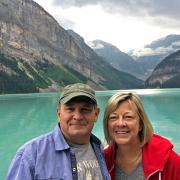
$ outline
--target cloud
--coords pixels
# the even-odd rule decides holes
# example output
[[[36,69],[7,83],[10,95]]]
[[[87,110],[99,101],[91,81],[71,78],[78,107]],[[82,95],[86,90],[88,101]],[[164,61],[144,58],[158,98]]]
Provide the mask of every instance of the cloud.
[[[66,29],[73,29],[77,33],[81,35],[85,40],[85,42],[92,41],[96,39],[100,39],[104,41],[108,42],[118,47],[122,51],[127,52],[131,49],[142,48],[147,44],[161,37],[166,36],[170,34],[179,34],[180,30],[180,10],[180,0],[112,0],[47,0],[49,1],[41,0],[34,0],[40,3],[49,13],[53,15],[62,27]]]
[[[180,20],[179,22],[180,16],[180,0],[127,0],[53,0],[53,4],[56,6],[60,6],[64,8],[77,7],[81,7],[91,5],[97,5],[101,6],[103,10],[111,14],[120,14],[125,16],[126,17],[136,17],[143,20],[150,24],[153,24],[162,28],[171,28],[179,29],[180,27]]]
[[[180,6],[180,1],[178,0],[151,0],[149,1],[145,0],[53,0],[54,5],[57,5],[62,6],[68,8],[74,6],[80,7],[88,5],[100,5],[106,10],[112,13],[123,13],[132,14],[137,16],[141,15],[158,16],[165,16],[177,19],[180,18],[180,10],[179,12]]]
[[[75,22],[71,21],[71,20],[66,18],[62,16],[59,17],[57,14],[56,18],[57,17],[56,19],[60,24],[63,28],[68,29],[73,29],[75,25]]]
[[[150,48],[137,49],[133,51],[132,55],[136,57],[145,56],[160,55],[167,55],[169,52],[169,54],[175,51],[174,47],[170,46],[166,47],[159,47],[154,49]]]
[[[88,45],[89,46],[93,49],[100,49],[104,48],[104,45],[101,43],[95,43],[92,41],[87,43]]]
[[[172,46],[176,46],[180,48],[180,41],[176,41],[172,43]]]
[[[91,5],[95,4],[95,5],[101,0],[90,0],[92,1],[86,0],[53,0],[53,4],[56,5],[61,6],[67,8],[74,6],[79,7],[85,6],[87,5]]]

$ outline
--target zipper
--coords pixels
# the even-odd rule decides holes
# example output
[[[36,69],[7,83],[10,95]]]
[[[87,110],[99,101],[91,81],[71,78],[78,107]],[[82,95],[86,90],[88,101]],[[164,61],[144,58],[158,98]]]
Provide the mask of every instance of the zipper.
[[[160,170],[158,168],[157,170],[153,172],[148,176],[146,180],[148,180],[150,177],[158,172],[160,173]],[[159,176],[160,179],[158,180],[161,180],[161,176]]]

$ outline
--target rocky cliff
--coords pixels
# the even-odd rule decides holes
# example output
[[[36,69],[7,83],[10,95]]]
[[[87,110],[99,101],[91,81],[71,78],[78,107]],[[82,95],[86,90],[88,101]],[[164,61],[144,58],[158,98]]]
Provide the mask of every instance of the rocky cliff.
[[[145,85],[148,88],[179,88],[180,86],[180,50],[176,52],[171,54],[165,58],[162,62],[157,65],[150,77],[146,80]]]
[[[103,75],[108,72],[99,71],[96,67],[103,63],[96,60],[82,49],[71,35],[57,23],[57,21],[40,6],[32,0],[0,0],[0,49],[1,57],[0,61],[1,73],[1,83],[3,87],[1,92],[7,92],[6,84],[11,83],[12,80],[15,84],[22,82],[20,81],[15,83],[13,79],[24,78],[24,83],[27,81],[32,83],[32,87],[36,89],[35,91],[39,91],[46,88],[51,87],[55,88],[70,83],[81,82],[94,84],[97,89],[115,88],[138,87],[142,82],[138,81],[137,86],[133,82],[133,76],[131,81],[128,85],[120,83],[115,86],[106,86],[107,82],[111,85],[110,77]],[[103,68],[110,70],[113,70],[110,65],[105,63]],[[112,77],[121,79],[121,78],[116,71],[117,75]],[[9,64],[13,64],[13,66],[9,66]]]
[[[80,61],[88,61],[84,57],[84,55],[80,49],[64,29],[58,24],[54,18],[50,15],[41,7],[37,4],[31,0],[1,0],[0,3],[0,48],[9,55],[21,58],[27,61],[47,59],[53,62],[57,61],[63,64],[70,64],[70,66],[75,66],[79,69],[78,63],[83,63]],[[86,63],[84,63],[84,71],[82,68],[81,70],[85,75],[87,74],[86,67]],[[69,61],[73,59],[77,61]]]

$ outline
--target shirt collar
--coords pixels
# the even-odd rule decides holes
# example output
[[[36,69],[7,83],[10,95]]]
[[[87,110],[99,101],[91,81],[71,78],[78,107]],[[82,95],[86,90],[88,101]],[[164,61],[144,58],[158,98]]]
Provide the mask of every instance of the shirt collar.
[[[53,131],[53,137],[55,145],[55,149],[58,151],[65,150],[65,149],[69,149],[70,147],[66,141],[60,129],[59,124],[57,124]],[[101,142],[95,135],[91,134],[90,141],[92,143],[96,143],[94,144],[100,145],[101,143]]]
[[[58,151],[65,150],[65,149],[69,149],[70,147],[67,143],[62,133],[58,124],[57,124],[53,131],[53,137],[55,145],[55,149]]]

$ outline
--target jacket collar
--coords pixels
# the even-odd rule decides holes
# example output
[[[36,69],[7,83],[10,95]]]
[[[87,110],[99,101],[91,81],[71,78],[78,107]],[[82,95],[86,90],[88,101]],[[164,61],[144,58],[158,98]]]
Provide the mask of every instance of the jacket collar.
[[[163,137],[156,134],[153,134],[153,135],[150,141],[143,146],[142,151],[142,161],[144,172],[147,178],[150,174],[156,174],[154,173],[159,172],[163,171],[163,170],[171,152],[173,147],[172,143],[167,139],[163,138]]]

